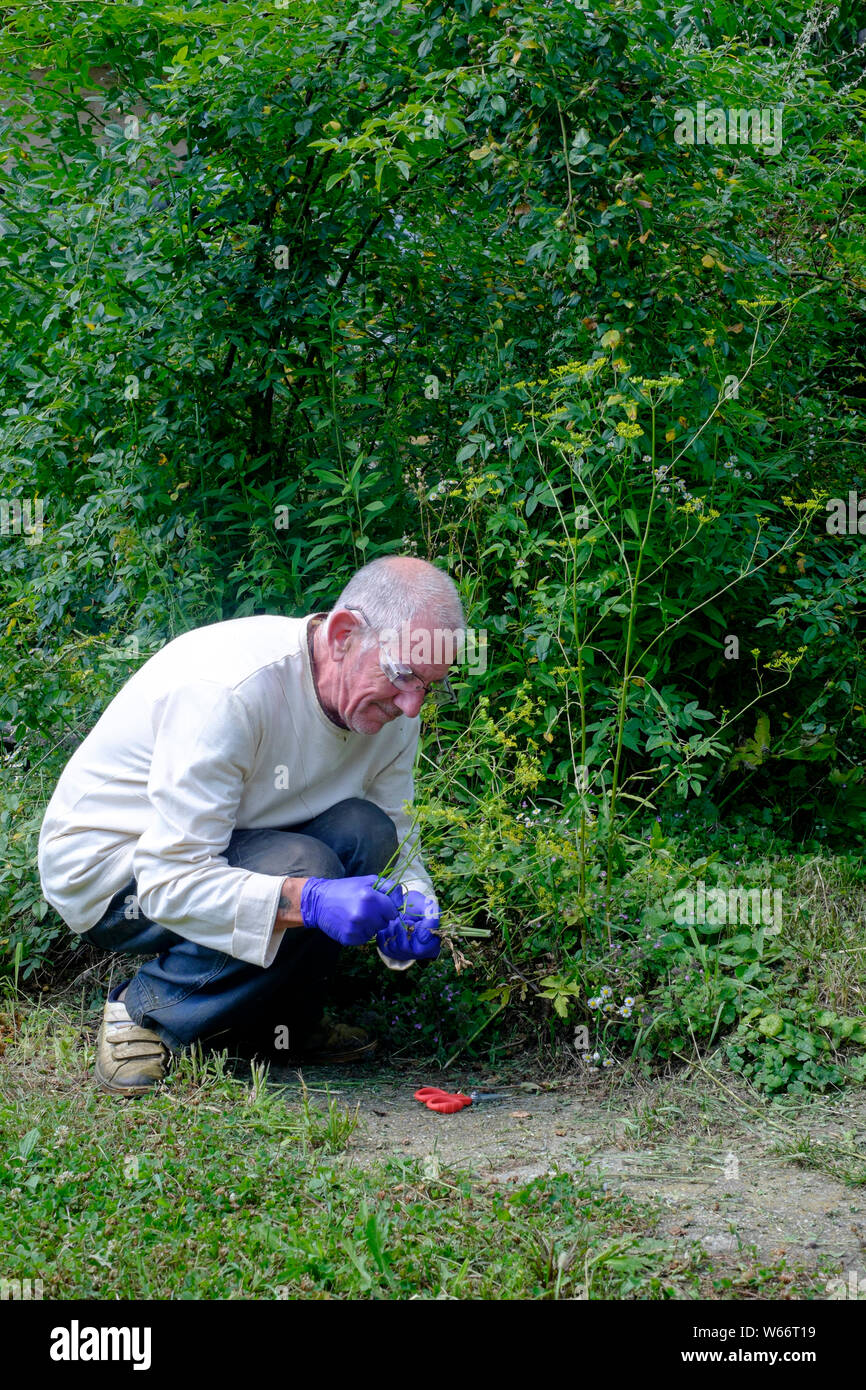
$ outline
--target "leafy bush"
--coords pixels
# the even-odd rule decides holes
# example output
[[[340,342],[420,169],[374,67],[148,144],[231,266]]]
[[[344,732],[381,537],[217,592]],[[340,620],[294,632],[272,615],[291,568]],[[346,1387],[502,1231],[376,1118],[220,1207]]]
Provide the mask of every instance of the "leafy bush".
[[[494,932],[483,958],[489,1002],[539,994],[550,1027],[595,996],[616,944],[630,961],[619,983],[653,1015],[641,1043],[663,1057],[743,1025],[761,991],[806,985],[763,941],[674,939],[646,954],[639,922],[699,859],[684,847],[688,823],[720,838],[751,802],[750,858],[775,825],[821,850],[866,837],[862,536],[828,531],[827,502],[866,490],[855,452],[863,437],[862,94],[851,4],[610,5],[597,14],[560,0],[493,6],[478,0],[356,0],[270,10],[197,0],[176,11],[147,0],[138,5],[25,7],[7,15],[0,42],[9,76],[0,123],[7,151],[0,218],[0,326],[7,342],[0,396],[0,563],[5,620],[0,630],[0,715],[19,743],[0,788],[2,950],[22,949],[30,974],[54,956],[60,927],[40,903],[33,857],[38,818],[64,761],[127,675],[165,640],[199,623],[263,611],[307,612],[327,604],[363,559],[413,551],[446,566],[459,580],[470,625],[490,632],[488,669],[461,681],[458,710],[426,713],[417,817],[451,924]],[[678,143],[676,113],[698,106],[782,111],[781,145]],[[27,504],[46,513],[39,536],[4,525]],[[637,1044],[640,1009],[619,1034]],[[764,1044],[750,1022],[742,1047]]]
[[[823,1091],[848,1079],[866,1081],[866,1055],[861,1053],[852,1060],[840,1058],[840,1050],[847,1041],[866,1045],[866,1023],[863,1019],[838,1017],[828,1010],[816,1010],[804,1001],[797,1001],[793,1008],[781,1008],[778,1013],[763,1013],[760,1008],[751,1012],[725,1046],[725,1056],[733,1069],[747,1078],[759,1089],[772,1093],[784,1090],[796,1094]]]

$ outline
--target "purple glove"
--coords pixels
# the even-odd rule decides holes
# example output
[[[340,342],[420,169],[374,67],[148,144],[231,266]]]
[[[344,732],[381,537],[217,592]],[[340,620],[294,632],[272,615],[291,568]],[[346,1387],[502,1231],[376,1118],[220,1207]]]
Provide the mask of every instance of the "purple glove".
[[[440,919],[436,900],[413,890],[406,892],[399,887],[388,893],[392,901],[402,902],[399,917],[377,933],[377,945],[382,954],[395,961],[409,961],[417,959],[437,959],[441,950],[441,938],[437,935]]]
[[[420,924],[428,909],[428,905],[432,900],[416,890],[403,890],[402,885],[398,885],[398,889],[388,895],[392,900],[397,902],[398,911],[404,925],[409,926]],[[399,899],[401,894],[403,899],[401,904]],[[438,927],[438,913],[436,923]]]
[[[300,911],[304,927],[319,929],[342,945],[357,945],[368,941],[388,924],[396,920],[397,908],[385,892],[378,891],[373,885],[380,881],[376,874],[338,879],[308,878],[301,892]]]

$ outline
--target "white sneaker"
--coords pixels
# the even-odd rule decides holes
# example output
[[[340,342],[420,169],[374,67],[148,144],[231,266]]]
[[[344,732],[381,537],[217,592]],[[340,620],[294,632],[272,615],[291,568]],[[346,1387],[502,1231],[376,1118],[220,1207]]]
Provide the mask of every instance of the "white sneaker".
[[[164,1079],[170,1062],[170,1052],[158,1034],[135,1023],[129,1014],[124,1001],[108,999],[106,1003],[96,1045],[95,1076],[98,1084],[104,1089],[115,1094],[133,1095],[146,1093]]]

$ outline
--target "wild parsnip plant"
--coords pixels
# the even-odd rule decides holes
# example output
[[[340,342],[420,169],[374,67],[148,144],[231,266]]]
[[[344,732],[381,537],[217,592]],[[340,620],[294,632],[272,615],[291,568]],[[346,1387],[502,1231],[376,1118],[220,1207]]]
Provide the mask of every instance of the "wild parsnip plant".
[[[516,383],[531,398],[531,441],[558,527],[561,576],[544,586],[540,643],[554,647],[564,663],[550,672],[562,680],[556,688],[566,729],[568,783],[563,777],[564,808],[579,813],[582,893],[586,890],[587,830],[593,824],[605,842],[606,906],[610,933],[610,898],[616,870],[624,863],[619,843],[637,816],[657,810],[659,794],[671,783],[679,796],[698,795],[732,751],[724,736],[755,706],[778,695],[789,683],[800,658],[767,664],[782,675],[768,690],[759,671],[758,691],[743,707],[716,716],[693,701],[675,701],[657,678],[665,669],[680,626],[704,609],[717,614],[720,603],[740,585],[797,547],[821,502],[818,497],[803,505],[791,529],[768,536],[769,518],[753,510],[748,538],[735,572],[720,585],[711,572],[700,596],[694,592],[659,603],[679,565],[695,564],[690,552],[702,553],[702,532],[719,521],[726,500],[721,479],[689,488],[683,475],[696,443],[724,405],[723,395],[697,429],[661,464],[660,429],[671,424],[673,398],[683,378],[667,375],[652,379],[634,373],[622,356],[556,367],[539,383]],[[761,352],[757,348],[769,305],[753,305],[756,323],[746,376],[778,346],[796,306],[785,304],[786,318]],[[631,753],[647,754],[650,767],[627,768]],[[551,447],[561,461],[557,467],[544,464]],[[532,387],[549,408],[540,411]],[[610,631],[624,624],[624,641]],[[666,441],[673,443],[676,429],[665,429]]]

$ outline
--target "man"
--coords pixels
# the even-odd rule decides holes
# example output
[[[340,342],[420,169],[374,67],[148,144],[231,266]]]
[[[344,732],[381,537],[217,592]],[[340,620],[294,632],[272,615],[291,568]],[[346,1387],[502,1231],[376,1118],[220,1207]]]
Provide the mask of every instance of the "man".
[[[411,802],[420,708],[429,689],[445,680],[464,622],[459,597],[447,574],[413,557],[388,557],[367,564],[349,582],[332,611],[295,619],[277,616],[249,617],[194,629],[169,643],[127,681],[65,768],[42,822],[38,859],[44,895],[74,931],[104,950],[154,957],[109,994],[97,1043],[96,1078],[105,1089],[122,1096],[143,1093],[164,1078],[172,1052],[222,1035],[288,1031],[290,1050],[310,1060],[346,1060],[376,1047],[356,1029],[331,1038],[318,1027],[328,976],[344,949],[375,939],[382,961],[397,970],[439,954],[438,907],[404,803]]]

